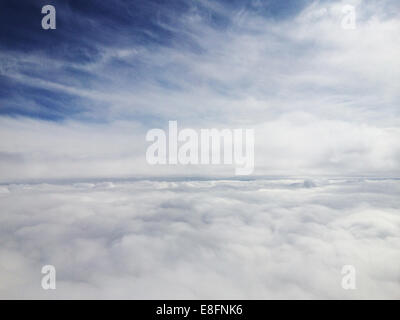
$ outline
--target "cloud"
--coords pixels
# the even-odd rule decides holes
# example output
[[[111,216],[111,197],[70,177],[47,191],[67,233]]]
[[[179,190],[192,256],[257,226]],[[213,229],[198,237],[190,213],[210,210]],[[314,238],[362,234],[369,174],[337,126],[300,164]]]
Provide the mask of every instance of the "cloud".
[[[233,169],[222,167],[149,167],[143,160],[146,150],[144,138],[147,130],[166,127],[169,120],[177,120],[180,128],[252,128],[256,130],[256,175],[326,174],[399,176],[399,133],[398,96],[400,79],[398,34],[400,26],[398,17],[391,8],[396,8],[396,2],[352,1],[357,13],[357,29],[345,30],[341,28],[343,2],[312,2],[290,13],[274,7],[232,5],[201,1],[176,9],[160,8],[160,18],[151,18],[151,26],[144,24],[134,30],[152,34],[161,28],[174,35],[167,44],[151,41],[127,41],[126,24],[114,22],[115,29],[122,32],[106,39],[95,37],[89,43],[99,54],[89,61],[63,59],[61,54],[51,55],[44,50],[18,51],[2,50],[0,70],[5,83],[13,83],[13,89],[2,95],[2,137],[10,137],[0,141],[1,161],[5,168],[0,175],[0,181],[28,179],[115,177],[126,175],[232,175]],[[89,14],[96,24],[107,17],[103,6],[93,11],[72,7],[82,19]],[[67,20],[71,13],[60,6],[58,15]],[[267,10],[277,10],[283,15],[268,15]],[[115,16],[125,14],[119,3]],[[60,27],[61,34],[74,31]],[[10,162],[10,154],[21,160]],[[90,29],[84,32],[86,38],[94,31]],[[49,137],[48,130],[58,133]],[[132,126],[132,131],[120,129],[124,128]]]
[[[243,181],[225,180],[149,181],[66,184],[7,185],[2,187],[1,199],[0,298],[222,298],[306,298],[333,299],[344,298],[395,299],[399,294],[399,237],[400,227],[398,191],[398,180],[322,179],[310,180],[285,179]],[[40,288],[41,266],[52,263],[57,268],[57,290],[49,292]],[[341,288],[341,266],[350,264],[356,267],[357,290],[345,290]]]
[[[197,1],[169,1],[167,7],[152,1],[136,2],[114,1],[113,5],[89,1],[68,4],[56,0],[58,23],[53,33],[40,29],[40,1],[29,5],[0,6],[6,17],[0,21],[0,241],[0,298],[7,298],[335,298],[399,298],[399,183],[397,179],[400,171],[399,88],[400,78],[399,1],[298,1],[292,6],[282,6],[281,2]],[[153,128],[167,129],[169,120],[178,120],[178,128],[255,129],[255,175],[233,180],[234,166],[151,166],[146,163],[146,132]],[[51,292],[40,289],[41,266],[53,263],[57,269],[57,291]],[[342,265],[354,265],[357,271],[357,290],[347,292],[340,287]],[[356,7],[357,25],[355,30],[341,29],[342,7],[346,3]],[[303,178],[269,179],[265,176]]]
[[[66,118],[113,120],[130,117],[158,121],[170,120],[172,115],[179,120],[207,123],[250,124],[263,122],[287,112],[302,110],[322,118],[341,119],[348,121],[373,122],[377,125],[399,124],[395,108],[398,103],[399,64],[397,52],[400,48],[397,36],[400,27],[398,17],[387,14],[389,8],[376,1],[358,1],[357,10],[358,23],[356,30],[342,30],[340,22],[342,18],[341,3],[312,2],[291,19],[275,19],[256,10],[234,8],[208,2],[189,3],[189,9],[180,14],[171,10],[163,11],[170,24],[160,19],[151,22],[161,29],[183,35],[172,38],[168,44],[156,46],[151,42],[124,41],[126,27],[115,22],[116,33],[112,42],[94,38],[89,42],[99,54],[90,63],[83,63],[78,59],[70,61],[59,56],[53,57],[42,51],[29,54],[2,52],[3,75],[34,90],[40,89],[75,96],[79,105],[78,114],[71,101],[65,99],[66,108],[58,117]],[[229,22],[224,28],[212,23],[212,13]],[[99,33],[92,30],[84,33],[85,37]]]
[[[0,123],[0,164],[0,182],[27,182],[31,181],[103,179],[161,176],[222,176],[229,177],[235,174],[235,165],[149,165],[146,160],[146,150],[152,144],[145,140],[147,129],[142,123],[130,121],[119,121],[103,124],[89,124],[73,121],[57,123],[40,120],[1,118]],[[291,176],[302,175],[327,176],[331,175],[397,177],[400,169],[399,129],[392,127],[378,127],[373,125],[349,123],[345,121],[323,120],[305,113],[289,113],[274,120],[254,126],[246,126],[255,130],[255,176]],[[178,130],[186,128],[184,123],[178,122]],[[222,126],[217,128],[238,128],[235,126]],[[191,127],[199,132],[202,127]],[[164,125],[159,127],[169,132]]]

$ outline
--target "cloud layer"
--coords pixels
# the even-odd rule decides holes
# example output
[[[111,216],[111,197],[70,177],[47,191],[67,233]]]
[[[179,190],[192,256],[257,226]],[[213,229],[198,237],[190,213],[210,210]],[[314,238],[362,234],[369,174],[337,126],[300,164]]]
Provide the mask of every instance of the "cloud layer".
[[[226,180],[201,181],[197,180],[112,182],[59,185],[42,184],[32,185],[3,185],[0,191],[1,205],[0,226],[0,298],[6,298],[208,298],[232,298],[257,299],[274,298],[328,299],[349,298],[394,299],[400,297],[400,233],[399,198],[400,186],[398,180],[329,179],[285,179],[244,181]],[[57,268],[57,290],[45,291],[40,288],[41,266],[51,264]],[[341,286],[343,264],[356,267],[356,290],[344,290]]]

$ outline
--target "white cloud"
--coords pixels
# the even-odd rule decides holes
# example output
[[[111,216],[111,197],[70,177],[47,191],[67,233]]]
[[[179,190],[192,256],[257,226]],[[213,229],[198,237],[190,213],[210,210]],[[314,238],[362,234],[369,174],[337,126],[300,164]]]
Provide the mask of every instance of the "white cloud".
[[[54,83],[34,78],[29,73],[21,74],[22,65],[40,65],[44,74],[62,70],[65,64],[37,55],[2,57],[8,67],[1,71],[31,85],[75,94],[89,100],[77,107],[86,109],[83,121],[76,119],[50,124],[43,121],[1,117],[0,159],[2,166],[0,181],[12,181],[27,179],[114,177],[127,176],[177,174],[213,175],[217,174],[232,175],[234,169],[222,167],[149,167],[144,160],[147,145],[144,138],[147,130],[156,127],[166,127],[169,120],[177,120],[180,127],[201,128],[231,128],[244,127],[256,129],[256,175],[326,174],[398,176],[400,171],[398,95],[400,79],[399,40],[400,21],[397,14],[388,14],[388,8],[379,1],[355,1],[358,19],[356,30],[343,30],[340,23],[342,3],[315,2],[292,19],[274,20],[249,11],[233,12],[223,7],[206,2],[201,4],[223,15],[235,18],[227,29],[212,28],[205,17],[199,16],[195,10],[174,20],[199,49],[191,51],[180,44],[154,49],[136,45],[130,48],[116,46],[99,48],[103,55],[101,60],[76,68],[96,76],[98,80],[83,87],[81,81],[68,80]],[[135,78],[136,66],[142,67],[140,82]],[[29,101],[24,101],[28,111],[38,107]],[[104,125],[87,122],[88,118],[100,120]],[[123,63],[121,68],[115,61]]]
[[[24,84],[75,95],[85,99],[78,107],[86,110],[81,118],[73,116],[58,122],[4,116],[0,118],[0,298],[374,298],[399,298],[400,229],[399,198],[400,146],[399,114],[400,52],[398,11],[390,15],[382,1],[348,1],[356,5],[358,21],[356,30],[343,30],[340,25],[341,4],[315,3],[292,19],[274,20],[246,11],[233,13],[225,8],[203,1],[210,9],[235,18],[228,29],[213,28],[195,10],[178,20],[185,33],[198,47],[198,52],[176,44],[156,50],[140,46],[99,48],[104,57],[92,64],[72,66],[98,78],[84,86],[77,79],[58,77],[59,82],[36,78],[22,67],[39,66],[45,75],[62,73],[64,62],[37,55],[11,56],[1,53],[0,73]],[[255,128],[255,175],[305,176],[312,179],[233,181],[172,180],[170,176],[232,176],[235,168],[222,166],[150,166],[145,162],[147,130],[156,127],[166,128],[169,120],[177,120],[180,128]],[[40,288],[41,266],[52,263],[57,269],[57,291],[47,293]],[[340,286],[342,265],[355,265],[357,272],[357,291],[345,291]],[[314,178],[323,176],[370,176],[394,178],[387,180]],[[35,111],[39,104],[22,96],[12,102],[24,102],[24,110]],[[142,180],[121,182],[117,178],[164,176],[163,181]],[[134,73],[136,65],[142,67],[140,77]]]
[[[382,298],[395,299],[400,293],[399,280],[400,247],[399,184],[397,180],[318,179],[313,181],[299,179],[285,180],[228,181],[147,181],[58,185],[8,185],[3,187],[9,193],[1,193],[0,224],[0,298],[252,298],[256,299],[271,298]],[[49,292],[40,288],[41,266],[51,264],[57,268],[57,290]],[[348,264],[356,266],[357,290],[347,291],[341,288],[341,267]]]
[[[74,121],[57,123],[35,120],[0,118],[0,182],[34,181],[46,181],[50,179],[83,179],[123,177],[163,176],[169,175],[234,176],[235,170],[234,165],[149,165],[145,160],[146,150],[152,144],[145,140],[147,129],[137,122],[125,121],[103,124],[85,124]],[[396,177],[400,171],[400,130],[395,127],[379,127],[372,124],[361,124],[335,120],[323,120],[307,113],[297,112],[287,114],[270,121],[253,126],[244,126],[255,130],[255,175],[351,175]],[[178,130],[185,129],[185,122],[178,122]],[[219,129],[229,128],[234,129],[238,127],[220,125]],[[199,131],[202,127],[191,127]],[[164,125],[162,129],[168,130]]]

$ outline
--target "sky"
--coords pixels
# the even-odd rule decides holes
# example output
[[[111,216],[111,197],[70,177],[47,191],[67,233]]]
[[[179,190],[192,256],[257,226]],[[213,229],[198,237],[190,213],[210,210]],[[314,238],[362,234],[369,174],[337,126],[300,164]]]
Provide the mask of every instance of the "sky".
[[[399,5],[397,1],[181,1],[118,1],[111,2],[85,1],[52,1],[56,9],[57,29],[44,31],[41,27],[41,8],[47,1],[1,1],[0,31],[0,135],[0,182],[60,179],[79,179],[123,177],[183,175],[206,176],[233,176],[233,169],[226,166],[149,166],[144,155],[149,144],[145,140],[146,132],[153,128],[167,129],[169,120],[178,120],[178,128],[250,128],[255,130],[255,175],[336,175],[396,177],[399,173],[399,52]],[[348,30],[341,27],[343,5],[351,3],[356,9],[356,29]]]
[[[265,0],[98,1],[92,0],[1,0],[0,13],[0,298],[146,298],[363,299],[400,298],[400,215],[399,208],[400,142],[400,2],[396,0],[295,1]],[[252,175],[236,178],[233,165],[150,165],[146,160],[146,133],[153,128],[168,129],[168,122],[177,120],[179,129],[254,129],[255,138],[255,166]],[[58,286],[55,292],[41,290],[39,269],[46,264],[56,265]],[[354,265],[357,270],[357,290],[346,291],[340,286],[342,265]],[[50,4],[56,8],[56,30],[42,30],[42,6]],[[355,29],[342,28],[344,5],[355,6],[356,20]]]

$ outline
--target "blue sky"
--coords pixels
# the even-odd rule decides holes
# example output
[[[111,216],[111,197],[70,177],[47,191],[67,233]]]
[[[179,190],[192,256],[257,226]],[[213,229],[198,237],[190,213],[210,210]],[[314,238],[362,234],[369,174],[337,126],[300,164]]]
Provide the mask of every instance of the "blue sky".
[[[1,114],[17,115],[54,120],[61,120],[67,118],[92,118],[86,113],[88,104],[93,104],[92,100],[83,98],[79,95],[59,90],[50,89],[16,80],[8,74],[7,65],[13,63],[6,56],[20,55],[35,58],[34,61],[17,61],[18,72],[33,81],[38,79],[73,87],[92,89],[101,85],[106,86],[110,80],[94,71],[87,70],[85,66],[99,62],[104,56],[107,49],[129,50],[138,47],[156,51],[164,47],[200,55],[211,49],[201,45],[181,21],[182,17],[195,12],[209,28],[223,32],[232,28],[234,14],[242,11],[251,12],[273,19],[286,19],[300,11],[306,1],[227,1],[213,2],[191,1],[90,1],[3,1],[0,8],[2,15],[0,25],[1,51],[5,56],[2,60],[4,69],[1,75]],[[107,65],[117,72],[122,71],[120,79],[129,81],[130,86],[128,90],[135,90],[142,82],[151,81],[168,90],[178,90],[179,86],[162,76],[170,71],[154,66],[139,58],[112,58]],[[42,17],[41,8],[47,4],[55,5],[57,12],[57,30],[43,31],[40,22]],[[44,63],[48,59],[59,67]],[[32,107],[26,107],[27,101],[31,101]],[[222,8],[233,15],[222,13]],[[143,113],[131,116],[144,117]],[[108,108],[100,104],[96,108]]]
[[[325,1],[109,1],[2,1],[0,5],[0,119],[2,140],[0,145],[1,181],[25,179],[120,177],[157,174],[205,175],[230,174],[232,169],[196,167],[156,168],[147,166],[144,157],[146,150],[145,132],[152,128],[167,128],[169,120],[177,120],[181,128],[251,128],[256,130],[256,175],[355,175],[398,176],[400,165],[399,155],[400,91],[398,2],[369,0]],[[52,3],[57,12],[57,30],[41,29],[41,6]],[[342,9],[348,3],[356,8],[357,26],[354,31],[341,28]]]

